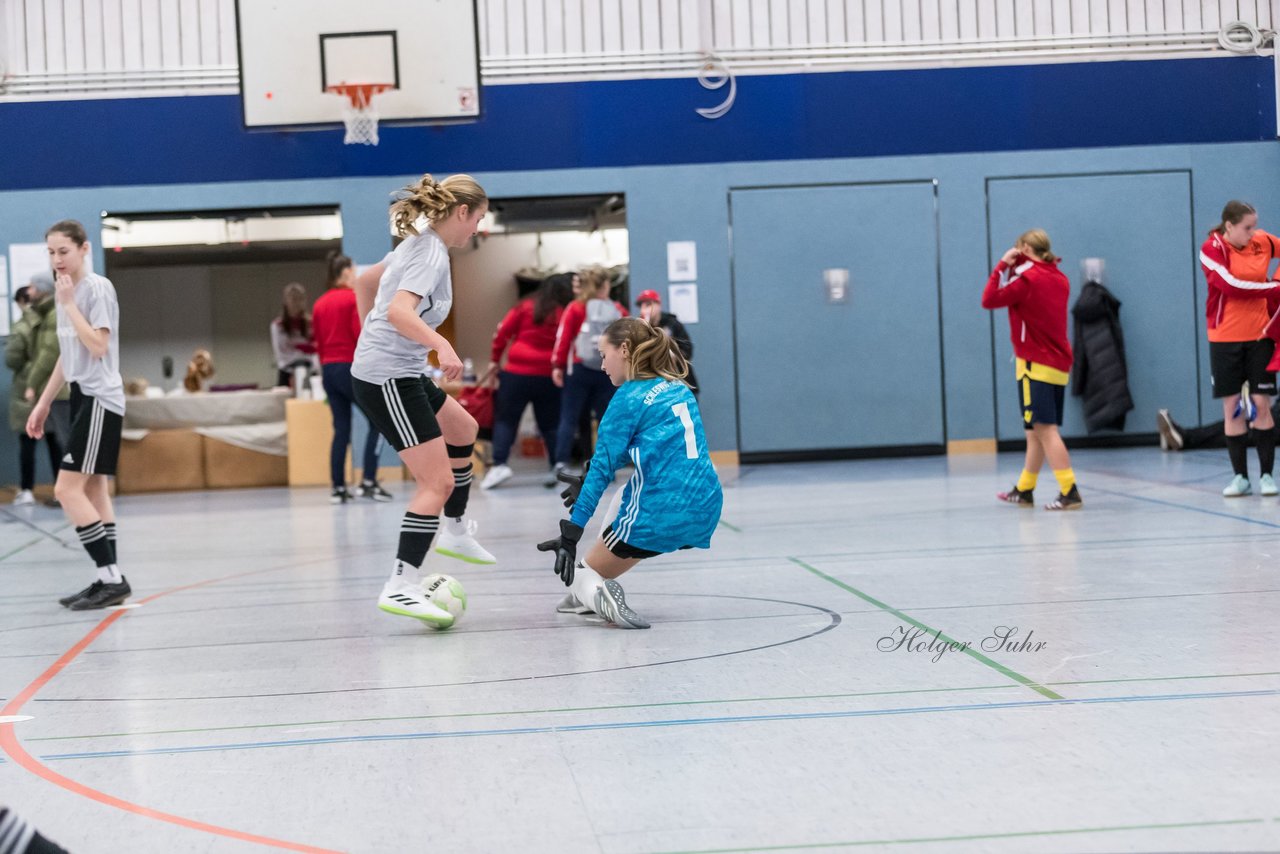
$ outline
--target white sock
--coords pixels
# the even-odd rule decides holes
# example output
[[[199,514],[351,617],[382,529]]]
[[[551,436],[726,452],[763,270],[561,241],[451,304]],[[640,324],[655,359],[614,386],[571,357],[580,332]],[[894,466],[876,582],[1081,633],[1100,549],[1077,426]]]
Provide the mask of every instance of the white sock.
[[[396,586],[407,585],[413,586],[419,579],[419,568],[413,567],[406,562],[396,559],[393,565],[393,569],[388,584]]]
[[[445,517],[444,521],[446,529],[451,535],[462,536],[467,533],[467,527],[463,517]]]
[[[604,580],[597,572],[587,565],[584,559],[579,559],[575,567],[574,580],[571,586],[571,590],[580,603],[589,608],[594,608],[595,594],[596,590],[603,585]]]
[[[98,579],[104,583],[111,584],[117,584],[122,582],[123,577],[121,572],[116,564],[109,565],[97,568]]]

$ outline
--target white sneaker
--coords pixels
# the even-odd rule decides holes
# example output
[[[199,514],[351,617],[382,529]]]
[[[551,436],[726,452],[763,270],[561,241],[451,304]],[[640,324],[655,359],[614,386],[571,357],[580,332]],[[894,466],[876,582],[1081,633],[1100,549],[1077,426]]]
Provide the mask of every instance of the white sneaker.
[[[35,499],[32,490],[20,490],[15,496],[13,503],[14,506],[26,506],[35,504]]]
[[[558,605],[556,609],[557,613],[580,614],[588,614],[593,613],[590,608],[582,604],[573,593],[569,593]]]
[[[1260,478],[1260,486],[1259,493],[1263,496],[1275,496],[1280,493],[1280,489],[1277,485],[1271,474],[1263,474]]]
[[[1251,488],[1249,480],[1245,476],[1236,474],[1233,478],[1229,485],[1224,489],[1222,493],[1224,497],[1242,497],[1251,494]]]
[[[389,580],[384,587],[377,604],[379,609],[389,613],[416,618],[427,623],[434,628],[449,628],[454,622],[454,617],[448,612],[436,606],[428,600],[420,587],[413,585],[402,579],[399,583]]]
[[[597,590],[595,596],[594,610],[609,622],[623,629],[645,629],[650,627],[650,623],[636,613],[626,604],[623,589],[615,579],[607,579]]]
[[[478,526],[474,520],[458,520],[446,518],[438,533],[435,550],[441,554],[475,564],[495,564],[497,559],[473,538]]]
[[[490,468],[486,474],[481,484],[481,490],[490,490],[502,484],[513,476],[513,472],[511,468],[504,464],[499,464]]]

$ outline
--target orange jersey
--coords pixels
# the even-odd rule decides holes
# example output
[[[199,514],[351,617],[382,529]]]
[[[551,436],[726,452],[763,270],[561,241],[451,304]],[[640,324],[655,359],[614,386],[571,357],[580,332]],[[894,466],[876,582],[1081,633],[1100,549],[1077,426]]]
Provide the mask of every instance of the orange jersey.
[[[1270,317],[1268,309],[1268,294],[1256,296],[1233,292],[1218,302],[1208,333],[1208,340],[1218,342],[1235,342],[1256,340],[1261,337]],[[1269,271],[1272,260],[1280,254],[1280,239],[1258,229],[1245,247],[1237,248],[1224,241],[1219,244],[1225,251],[1226,266],[1231,278],[1241,283],[1264,283],[1269,281]]]

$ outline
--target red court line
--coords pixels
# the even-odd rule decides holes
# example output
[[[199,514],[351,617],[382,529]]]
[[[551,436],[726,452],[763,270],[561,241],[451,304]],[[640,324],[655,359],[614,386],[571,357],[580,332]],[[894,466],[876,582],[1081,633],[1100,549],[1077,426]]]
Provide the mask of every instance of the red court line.
[[[182,827],[276,848],[313,854],[339,854],[333,850],[253,834],[202,822],[139,805],[97,790],[62,775],[50,769],[28,753],[18,740],[14,723],[0,724],[0,749],[29,772],[67,790],[108,806]],[[127,614],[128,610],[119,610],[107,616],[0,710],[0,716],[14,715],[112,624]],[[277,568],[240,573],[173,588],[139,600],[140,605],[174,593],[245,576],[277,571]]]

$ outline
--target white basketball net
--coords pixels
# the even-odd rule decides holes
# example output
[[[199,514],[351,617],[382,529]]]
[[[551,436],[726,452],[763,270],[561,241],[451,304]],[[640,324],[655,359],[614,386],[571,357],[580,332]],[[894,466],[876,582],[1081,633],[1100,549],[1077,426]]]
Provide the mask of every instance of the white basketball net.
[[[344,107],[343,116],[346,131],[343,143],[352,144],[377,145],[379,141],[378,132],[378,113],[373,104],[373,97],[390,87],[382,84],[354,84],[331,87],[330,91],[345,98],[350,102]]]

